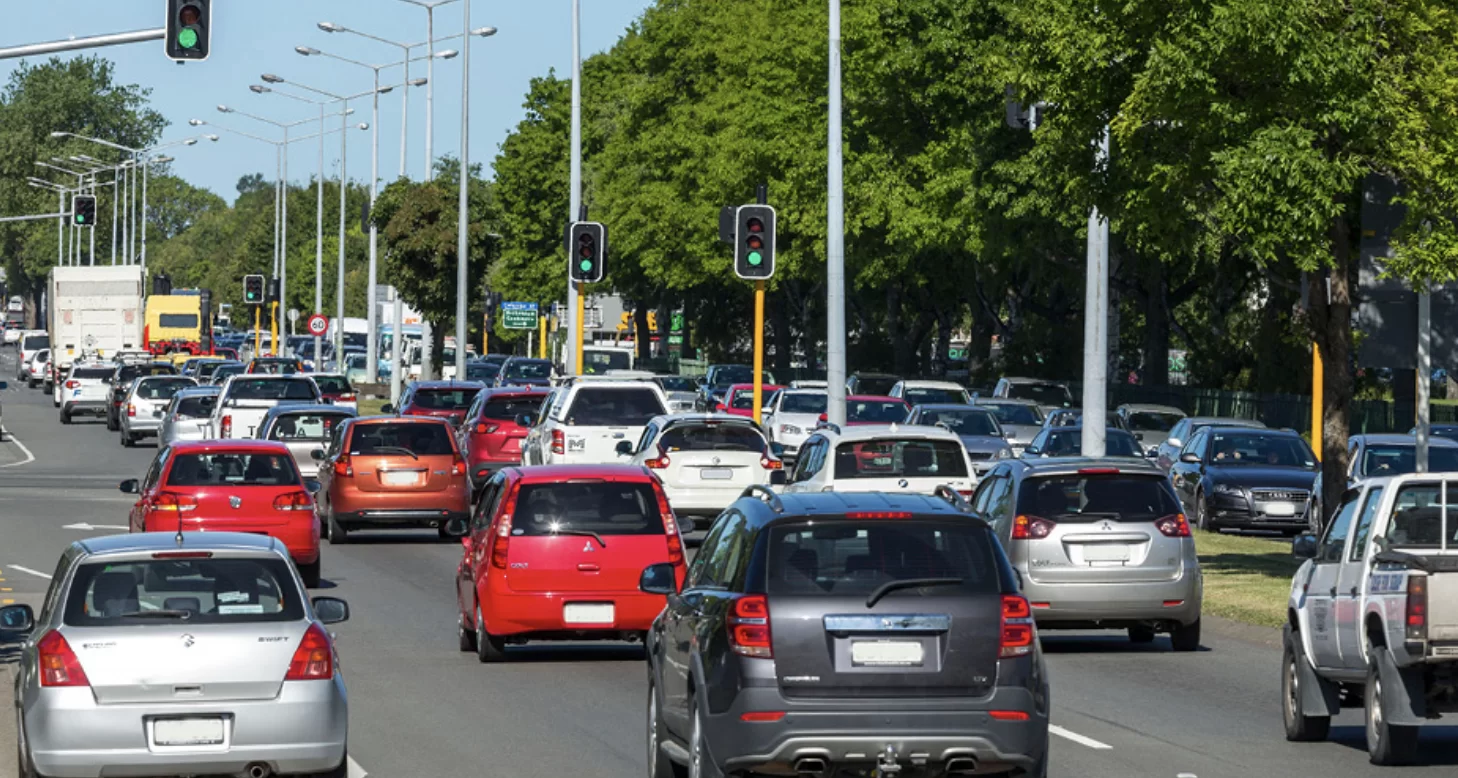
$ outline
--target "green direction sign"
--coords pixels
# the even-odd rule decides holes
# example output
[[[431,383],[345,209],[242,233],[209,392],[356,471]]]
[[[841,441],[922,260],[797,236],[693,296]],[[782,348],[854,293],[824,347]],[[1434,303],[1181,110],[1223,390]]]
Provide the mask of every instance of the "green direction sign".
[[[539,315],[537,302],[504,302],[499,306],[504,328],[509,329],[516,329],[533,330],[537,328]]]

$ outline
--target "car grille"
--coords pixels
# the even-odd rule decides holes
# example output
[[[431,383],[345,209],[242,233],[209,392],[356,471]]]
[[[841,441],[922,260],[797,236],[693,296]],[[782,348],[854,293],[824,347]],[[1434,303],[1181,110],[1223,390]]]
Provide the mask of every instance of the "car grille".
[[[987,460],[992,458],[993,454],[986,452],[973,452],[969,451],[968,454],[969,459],[974,460]]]
[[[1259,502],[1304,502],[1310,494],[1306,491],[1298,490],[1281,490],[1260,489],[1251,491],[1253,499]]]

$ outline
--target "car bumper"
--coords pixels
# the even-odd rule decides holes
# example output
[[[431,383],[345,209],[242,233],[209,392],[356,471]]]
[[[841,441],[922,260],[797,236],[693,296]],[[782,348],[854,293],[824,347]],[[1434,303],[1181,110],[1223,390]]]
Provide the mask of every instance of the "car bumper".
[[[1076,583],[1035,582],[1025,569],[1019,569],[1024,581],[1023,593],[1033,605],[1033,614],[1039,628],[1115,628],[1152,622],[1190,624],[1200,617],[1202,602],[1202,582],[1198,573],[1186,572],[1176,580],[1153,582]]]
[[[743,494],[748,485],[728,486],[714,488],[696,487],[691,488],[677,487],[665,483],[665,490],[670,506],[677,515],[716,516],[723,511]],[[755,483],[768,484],[768,477]]]
[[[518,453],[515,457],[498,459],[490,459],[484,458],[470,462],[470,472],[472,473],[473,485],[479,486],[487,481],[498,471],[504,468],[519,466],[523,463],[521,457]]]
[[[124,430],[129,433],[135,435],[142,435],[153,436],[158,434],[161,426],[160,421],[153,419],[143,419],[139,417],[123,417],[122,425]]]
[[[298,564],[308,564],[318,561],[320,554],[320,539],[319,520],[311,513],[305,513],[306,518],[293,519],[286,523],[251,521],[230,516],[220,517],[188,517],[182,527],[186,531],[229,532],[267,536],[279,540],[287,549],[292,559]],[[166,515],[153,512],[146,516],[143,530],[149,532],[176,532],[179,526],[175,515]]]
[[[100,778],[189,774],[242,774],[248,765],[263,762],[276,774],[317,773],[333,769],[345,759],[348,724],[347,695],[342,677],[336,674],[332,681],[284,682],[278,697],[269,700],[201,702],[163,705],[133,704],[97,705],[89,688],[46,689],[23,713],[24,728],[36,771],[50,778]],[[147,722],[156,716],[209,716],[224,715],[226,743],[220,747],[161,750],[149,744]]]
[[[664,597],[639,592],[601,591],[534,593],[511,592],[496,582],[480,603],[487,632],[497,636],[537,635],[556,636],[565,639],[617,638],[622,634],[647,631],[664,607]],[[564,622],[564,606],[570,603],[613,603],[615,617],[613,623],[588,625]]]
[[[929,765],[944,766],[954,758],[972,758],[981,773],[999,773],[1018,768],[1029,770],[1048,753],[1048,718],[1036,710],[1032,693],[1028,689],[1000,687],[987,699],[969,707],[953,709],[929,706],[925,709],[899,710],[885,701],[863,701],[846,708],[821,702],[803,703],[786,699],[775,689],[744,689],[727,712],[706,715],[704,734],[710,756],[727,770],[741,770],[794,775],[796,761],[807,758],[823,759],[831,775],[844,768],[870,769],[890,745],[903,767],[910,767],[912,760],[924,759]],[[786,711],[784,718],[776,722],[743,722],[741,715],[756,711]],[[1018,711],[1028,715],[1025,721],[994,720],[990,711]]]
[[[1286,530],[1307,528],[1308,524],[1305,503],[1295,503],[1293,515],[1278,514],[1269,514],[1262,510],[1263,503],[1256,502],[1252,508],[1252,502],[1244,496],[1240,497],[1219,493],[1211,495],[1208,507],[1210,519],[1221,528]]]
[[[111,404],[104,400],[78,400],[62,398],[62,408],[73,414],[89,414],[106,415]]]
[[[401,528],[424,527],[435,527],[453,522],[470,522],[470,512],[466,510],[432,509],[411,508],[407,509],[391,509],[381,508],[347,512],[336,510],[333,514],[335,521],[348,527],[390,527]]]

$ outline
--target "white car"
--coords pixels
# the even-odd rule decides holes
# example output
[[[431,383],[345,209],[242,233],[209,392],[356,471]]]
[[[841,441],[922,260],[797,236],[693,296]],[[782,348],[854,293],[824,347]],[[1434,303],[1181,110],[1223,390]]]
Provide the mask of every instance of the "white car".
[[[789,388],[794,389],[815,389],[828,390],[828,382],[823,380],[798,380],[791,382]]]
[[[928,380],[903,380],[894,385],[890,391],[889,396],[904,400],[911,406],[938,404],[970,404],[971,398],[967,389],[953,382]]]
[[[661,416],[651,419],[638,442],[620,441],[615,451],[622,461],[647,468],[660,479],[675,515],[712,519],[729,506],[750,486],[784,483],[783,464],[773,452],[769,441],[751,419],[720,414],[685,413]]]
[[[814,432],[828,406],[828,393],[823,390],[809,390],[786,389],[778,391],[762,411],[763,426],[772,441],[782,447],[782,455],[788,459],[795,459],[806,438]]]
[[[933,427],[915,427],[894,424],[851,426],[842,431],[827,423],[807,439],[783,490],[787,493],[850,492],[872,492],[934,494],[938,486],[949,486],[966,497],[971,495],[976,485],[975,471],[960,438],[949,430]]]
[[[241,374],[230,376],[223,382],[218,400],[214,406],[208,428],[208,436],[215,439],[250,439],[256,437],[259,427],[269,409],[284,403],[322,403],[322,393],[311,378],[303,374],[276,375],[270,374]]]
[[[10,345],[18,343],[23,331],[18,327],[5,327],[3,335],[3,344]]]
[[[668,413],[664,391],[653,381],[575,378],[554,389],[544,403],[545,417],[532,420],[531,428],[522,445],[523,465],[562,464],[602,464],[618,462],[617,447],[619,443],[639,441],[649,420]]]
[[[162,423],[162,418],[173,397],[181,390],[198,386],[194,379],[172,375],[141,376],[134,380],[124,396],[119,414],[120,440],[123,447],[133,447],[140,438],[158,436]]]
[[[59,419],[62,424],[70,424],[75,415],[88,414],[105,418],[111,393],[110,380],[115,371],[115,365],[101,362],[83,362],[74,365],[67,371],[65,379],[56,386],[59,397]]]
[[[37,350],[27,361],[21,363],[21,380],[25,381],[28,388],[34,389],[40,385],[46,380],[50,367],[50,348]]]
[[[174,395],[164,411],[158,435],[160,448],[179,441],[204,440],[208,438],[208,427],[213,406],[219,394],[219,386],[200,386],[195,388],[185,388]]]
[[[18,341],[17,370],[17,381],[24,380],[29,382],[31,378],[27,371],[36,354],[43,350],[50,350],[50,339],[48,333],[43,330],[30,330],[23,332]]]

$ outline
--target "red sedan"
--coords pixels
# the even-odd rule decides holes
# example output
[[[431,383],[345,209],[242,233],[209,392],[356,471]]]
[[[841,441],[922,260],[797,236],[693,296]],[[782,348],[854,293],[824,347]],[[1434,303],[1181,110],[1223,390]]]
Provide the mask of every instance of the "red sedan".
[[[664,596],[643,594],[637,586],[645,566],[671,562],[681,584],[686,563],[680,528],[660,483],[645,468],[621,465],[557,465],[502,469],[490,479],[478,503],[457,575],[460,650],[475,651],[482,662],[503,661],[507,644],[539,640],[639,640],[665,606]]]
[[[402,396],[397,410],[385,405],[385,412],[406,416],[421,416],[443,418],[454,426],[461,423],[478,394],[487,387],[484,383],[473,381],[434,381],[411,383]]]
[[[479,393],[456,432],[458,446],[467,462],[473,484],[478,487],[486,481],[494,471],[503,467],[521,464],[521,443],[530,430],[516,421],[523,415],[535,415],[548,392],[545,388],[511,387],[485,390]]]
[[[727,414],[745,417],[753,417],[753,384],[734,384],[727,388],[724,395],[725,401],[716,410]],[[784,388],[780,385],[764,384],[761,388],[762,402],[767,401],[774,392]]]
[[[140,495],[129,514],[130,532],[222,531],[261,534],[279,539],[289,550],[307,586],[317,587],[320,579],[320,531],[313,498],[285,444],[270,441],[234,440],[181,442],[161,448],[143,480],[129,479],[119,485],[123,493]]]

